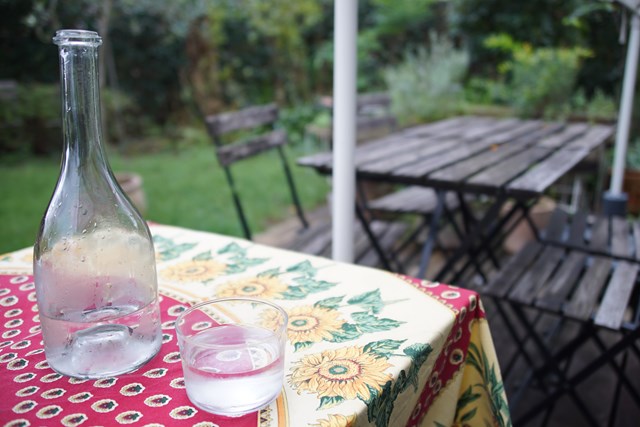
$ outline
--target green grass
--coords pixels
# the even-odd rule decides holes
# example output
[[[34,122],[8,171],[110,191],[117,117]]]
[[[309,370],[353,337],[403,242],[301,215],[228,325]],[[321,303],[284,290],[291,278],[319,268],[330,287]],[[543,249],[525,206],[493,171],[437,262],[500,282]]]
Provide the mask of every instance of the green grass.
[[[109,157],[114,172],[127,171],[136,172],[142,176],[147,200],[147,211],[145,218],[150,221],[237,236],[242,234],[226,180],[211,147],[190,147],[177,153],[166,152],[125,157],[110,152]],[[56,182],[59,170],[59,160],[32,159],[15,165],[0,164],[0,254],[32,245],[34,241],[40,221]],[[234,165],[233,171],[254,233],[266,228],[269,224],[293,215],[294,211],[277,153],[273,152],[262,155]],[[301,148],[292,148],[287,151],[289,160],[303,205],[308,209],[323,203],[328,189],[328,181],[309,169],[295,166],[295,158],[305,154]]]

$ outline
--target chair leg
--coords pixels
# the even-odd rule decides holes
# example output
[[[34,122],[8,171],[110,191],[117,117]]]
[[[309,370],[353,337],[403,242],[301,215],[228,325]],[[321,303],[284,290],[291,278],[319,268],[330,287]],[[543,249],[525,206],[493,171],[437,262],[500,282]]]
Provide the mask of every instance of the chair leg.
[[[299,199],[297,191],[294,180],[287,161],[281,146],[278,146],[278,151],[285,173],[286,178],[288,183],[292,199],[298,216],[303,226],[306,230],[309,226],[308,222],[304,214],[301,203]]]
[[[545,362],[558,377],[561,383],[551,395],[558,395],[553,399],[544,399],[536,408],[535,413],[531,410],[524,415],[515,425],[523,425],[538,415],[540,410],[547,408],[549,405],[554,404],[557,398],[561,395],[567,393],[580,410],[591,426],[598,427],[596,419],[586,405],[578,395],[575,389],[575,385],[571,383],[563,371],[559,366],[541,338],[528,322],[522,308],[516,304],[512,304],[515,315],[531,336],[538,350],[544,358]]]
[[[356,211],[356,215],[361,223],[363,228],[376,252],[384,268],[389,271],[395,271],[392,266],[387,256],[380,245],[377,238],[371,229],[367,220],[359,204],[357,202],[355,207]]]

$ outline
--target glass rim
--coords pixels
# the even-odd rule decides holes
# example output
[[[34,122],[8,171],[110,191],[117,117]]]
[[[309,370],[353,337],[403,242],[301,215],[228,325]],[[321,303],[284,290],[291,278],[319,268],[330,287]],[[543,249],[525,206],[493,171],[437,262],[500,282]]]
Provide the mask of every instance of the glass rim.
[[[102,45],[102,39],[97,32],[89,30],[75,29],[63,29],[57,30],[53,40],[54,44],[61,46],[66,45],[87,46],[96,47]]]
[[[275,331],[280,338],[285,332],[288,325],[288,315],[284,309],[278,305],[268,300],[258,298],[236,297],[226,297],[203,301],[189,307],[176,318],[174,327],[177,337],[193,344],[193,336],[198,335],[187,336],[181,329],[179,323],[185,316],[205,306],[225,302],[235,301],[264,304],[278,311],[283,316],[283,322]],[[227,349],[241,348],[246,347],[246,344],[234,344],[226,345],[202,343],[197,343],[197,346],[201,347],[218,349],[222,348]],[[255,341],[257,342],[264,342],[270,340],[267,336],[266,338]],[[242,322],[235,322],[229,324],[242,325]]]

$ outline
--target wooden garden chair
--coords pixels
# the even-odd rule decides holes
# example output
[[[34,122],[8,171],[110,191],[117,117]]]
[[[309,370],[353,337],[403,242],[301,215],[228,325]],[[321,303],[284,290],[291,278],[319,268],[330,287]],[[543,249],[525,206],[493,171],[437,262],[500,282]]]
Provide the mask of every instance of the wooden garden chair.
[[[286,248],[300,252],[329,257],[331,249],[331,223],[327,221],[319,224],[310,224],[307,220],[298,196],[294,179],[283,148],[288,142],[286,132],[275,127],[278,117],[278,107],[274,104],[252,107],[238,111],[208,116],[205,119],[208,131],[212,139],[219,163],[222,168],[231,191],[233,201],[245,238],[252,239],[252,233],[242,201],[242,192],[233,176],[233,166],[239,162],[271,150],[277,151],[301,228],[290,241],[283,243]],[[366,222],[361,215],[362,221],[356,224],[355,263],[373,266],[381,265],[390,270],[397,269],[391,265],[391,250],[405,230],[405,224],[400,222],[376,221]],[[252,131],[252,135],[226,145],[223,141],[223,136],[239,131]]]

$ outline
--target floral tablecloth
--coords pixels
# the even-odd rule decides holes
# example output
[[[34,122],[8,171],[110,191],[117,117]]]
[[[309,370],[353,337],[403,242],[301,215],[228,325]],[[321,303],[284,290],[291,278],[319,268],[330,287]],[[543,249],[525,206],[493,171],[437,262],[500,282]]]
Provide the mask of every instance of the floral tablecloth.
[[[0,421],[2,426],[110,426],[114,425],[171,426],[341,427],[346,426],[441,426],[460,425],[505,426],[511,423],[493,344],[479,297],[472,291],[259,245],[248,241],[175,227],[151,225],[156,249],[164,335],[161,352],[149,363],[131,374],[100,380],[80,380],[61,376],[47,366],[43,351],[31,267],[31,248],[0,256],[0,388]],[[278,400],[260,412],[233,419],[212,416],[194,407],[186,397],[174,327],[175,318],[185,307],[197,301],[226,296],[253,296],[272,300],[285,308],[289,315],[284,387]]]

